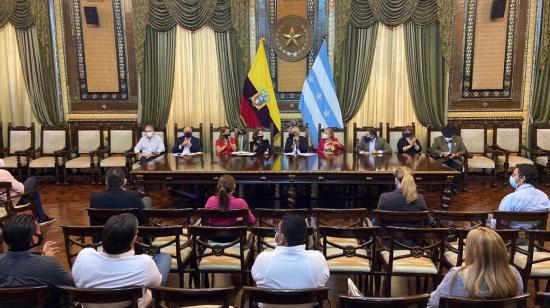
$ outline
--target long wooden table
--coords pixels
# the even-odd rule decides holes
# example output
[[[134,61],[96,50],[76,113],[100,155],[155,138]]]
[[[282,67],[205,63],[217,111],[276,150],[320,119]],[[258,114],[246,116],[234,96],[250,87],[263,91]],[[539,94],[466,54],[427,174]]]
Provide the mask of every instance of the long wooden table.
[[[314,184],[369,185],[390,184],[394,182],[393,172],[400,166],[407,166],[414,170],[414,174],[417,184],[438,185],[442,187],[441,200],[441,206],[446,209],[450,206],[450,186],[453,179],[459,172],[443,164],[443,160],[437,160],[423,154],[412,156],[405,154],[367,155],[347,154],[333,155],[291,156],[279,153],[268,156],[241,157],[235,156],[222,156],[205,153],[197,155],[177,157],[173,154],[165,154],[142,166],[137,167],[131,171],[132,179],[137,186],[143,189],[149,184],[216,184],[220,176],[224,174],[231,174],[239,184],[288,184],[289,190],[295,189],[294,184]],[[295,201],[291,198],[289,202],[291,207]]]

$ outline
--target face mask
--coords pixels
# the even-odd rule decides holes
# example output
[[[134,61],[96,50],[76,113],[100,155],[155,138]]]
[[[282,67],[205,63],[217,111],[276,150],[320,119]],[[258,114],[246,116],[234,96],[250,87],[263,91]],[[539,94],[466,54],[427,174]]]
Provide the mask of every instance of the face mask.
[[[404,132],[403,135],[404,138],[408,138],[412,137],[412,133],[410,132]]]
[[[371,141],[375,139],[375,136],[365,136],[365,138],[367,141]]]
[[[153,132],[146,132],[146,136],[149,138],[151,138],[153,136]]]
[[[324,133],[321,135],[321,138],[325,139],[329,138],[328,134]]]
[[[259,141],[263,140],[263,136],[257,136],[256,140],[257,139]]]
[[[38,237],[38,241],[34,244],[32,244],[29,248],[29,249],[39,246],[43,243],[44,238],[43,234],[35,234],[33,235]]]
[[[509,178],[509,182],[511,186],[513,189],[517,189],[517,188],[519,184],[513,176],[510,176]]]
[[[229,138],[230,134],[231,133],[224,133],[224,137],[227,138]]]
[[[186,138],[190,138],[192,135],[193,134],[189,132],[185,132],[187,133],[184,133],[184,135]]]
[[[452,141],[453,138],[451,137],[444,137],[444,139],[447,143]]]
[[[289,137],[292,138],[294,138],[295,134],[293,133],[289,133]]]

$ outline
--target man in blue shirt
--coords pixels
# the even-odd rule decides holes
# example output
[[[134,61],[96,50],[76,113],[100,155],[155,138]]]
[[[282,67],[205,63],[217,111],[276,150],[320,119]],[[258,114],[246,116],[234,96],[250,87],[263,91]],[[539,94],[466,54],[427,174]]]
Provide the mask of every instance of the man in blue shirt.
[[[546,211],[550,206],[550,202],[548,196],[540,190],[535,188],[532,184],[536,178],[537,172],[535,165],[525,164],[518,164],[509,179],[511,187],[516,190],[504,197],[499,206],[499,211],[513,211],[517,212],[524,211]],[[529,228],[532,226],[528,224],[514,224],[513,228]]]
[[[140,160],[141,165],[145,164],[154,159],[161,153],[165,152],[165,146],[162,138],[158,135],[154,133],[154,129],[152,125],[147,125],[144,129],[144,134],[134,148],[134,153],[141,153]]]

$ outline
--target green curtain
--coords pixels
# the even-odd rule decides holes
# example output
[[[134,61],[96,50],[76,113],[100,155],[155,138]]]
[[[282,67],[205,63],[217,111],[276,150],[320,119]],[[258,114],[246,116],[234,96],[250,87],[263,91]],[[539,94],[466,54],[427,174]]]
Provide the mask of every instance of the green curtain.
[[[147,26],[144,50],[143,73],[140,77],[141,85],[141,103],[139,109],[139,123],[143,125],[152,125],[157,128],[165,126],[169,114],[173,87],[174,75],[176,28],[161,32]]]
[[[446,125],[447,107],[447,80],[445,74],[445,67],[443,57],[438,23],[426,26],[420,26],[408,21],[404,26],[405,34],[405,41],[407,64],[407,69],[409,80],[409,87],[411,94],[416,115],[421,124],[425,126],[429,125],[439,127]]]
[[[550,45],[550,1],[544,1],[545,3],[543,7],[543,17],[541,33],[541,38],[537,58],[537,72],[535,78],[535,83],[532,104],[532,119],[534,123],[548,123],[550,120],[550,61],[548,60],[548,56]]]
[[[342,62],[338,82],[337,90],[342,112],[343,121],[347,122],[353,118],[359,109],[364,96],[369,79],[375,50],[378,24],[365,29],[356,28],[349,23],[348,28],[347,38],[343,45],[342,58],[346,60]]]
[[[245,128],[240,116],[240,104],[241,92],[245,76],[245,71],[240,50],[238,44],[236,35],[234,31],[229,31],[225,32],[215,32],[217,54],[219,58],[219,71],[222,93],[223,93],[226,118],[230,127],[236,127]]]

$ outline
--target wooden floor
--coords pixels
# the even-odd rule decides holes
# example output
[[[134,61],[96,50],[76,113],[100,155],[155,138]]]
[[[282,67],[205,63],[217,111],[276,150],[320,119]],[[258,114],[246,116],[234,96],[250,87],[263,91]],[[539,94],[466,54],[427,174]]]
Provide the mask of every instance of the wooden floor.
[[[85,210],[88,206],[91,193],[104,190],[104,186],[79,184],[67,186],[60,186],[44,183],[39,186],[39,190],[42,196],[45,209],[48,215],[58,218],[53,224],[43,228],[46,240],[55,240],[61,249],[57,258],[68,272],[69,270],[63,246],[63,236],[60,225],[88,225],[88,218]],[[452,198],[451,210],[490,211],[497,209],[501,199],[513,190],[508,186],[504,187],[502,185],[492,186],[486,184],[484,180],[474,179],[475,182],[469,185],[470,190]],[[177,198],[172,195],[168,191],[157,189],[147,189],[153,200],[153,208],[169,208],[182,207]],[[439,208],[439,191],[430,191],[426,188],[423,193],[429,208]],[[539,185],[546,193],[550,195],[550,188]],[[533,294],[533,284],[530,283],[529,292]],[[249,206],[254,207],[253,202]]]

